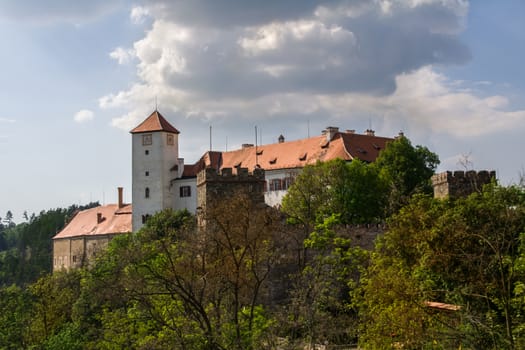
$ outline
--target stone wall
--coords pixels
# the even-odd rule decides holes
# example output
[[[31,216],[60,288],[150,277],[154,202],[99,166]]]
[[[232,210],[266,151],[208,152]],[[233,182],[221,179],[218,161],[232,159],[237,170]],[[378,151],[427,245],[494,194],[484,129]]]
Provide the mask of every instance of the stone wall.
[[[474,192],[480,191],[484,185],[489,183],[496,178],[496,172],[483,170],[481,171],[475,171],[455,171],[454,172],[448,171],[432,176],[432,182],[434,190],[434,197],[441,199],[449,197],[454,198],[465,197]]]
[[[264,195],[265,173],[263,169],[255,169],[250,173],[247,168],[237,168],[235,172],[230,168],[223,168],[221,172],[211,168],[207,168],[197,174],[197,210],[202,212],[215,201],[220,201],[227,200],[237,193],[245,193],[250,195],[251,200],[257,203],[264,203]]]

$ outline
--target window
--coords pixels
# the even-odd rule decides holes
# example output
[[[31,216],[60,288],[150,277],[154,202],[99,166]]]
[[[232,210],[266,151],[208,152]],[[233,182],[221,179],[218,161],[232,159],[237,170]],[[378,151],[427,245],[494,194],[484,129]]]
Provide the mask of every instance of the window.
[[[180,189],[180,197],[191,197],[191,187],[189,186],[181,186]]]
[[[282,186],[281,179],[273,179],[271,180],[270,181],[270,191],[278,191],[282,189]]]
[[[286,177],[283,181],[282,189],[284,190],[288,190],[293,183],[294,181],[295,180],[291,177]]]
[[[144,146],[148,145],[152,145],[152,134],[145,134],[143,135],[142,136],[142,143]]]
[[[149,176],[149,171],[146,171],[145,174],[145,176]]]
[[[149,220],[150,216],[149,214],[145,214],[147,215],[142,215],[142,224],[144,224]]]
[[[174,145],[174,136],[172,134],[168,134],[167,137],[167,145]]]
[[[145,189],[145,198],[149,198],[150,196],[150,190],[147,186]]]
[[[145,150],[145,155],[149,155],[149,150]]]

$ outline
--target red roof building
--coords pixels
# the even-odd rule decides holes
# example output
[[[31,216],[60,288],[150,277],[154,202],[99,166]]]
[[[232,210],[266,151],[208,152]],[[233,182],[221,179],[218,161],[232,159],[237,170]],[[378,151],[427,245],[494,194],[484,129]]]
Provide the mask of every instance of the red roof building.
[[[132,231],[132,205],[122,203],[122,188],[119,188],[119,203],[106,205],[87,209],[76,213],[70,221],[58,234],[53,237],[53,271],[64,269],[69,269],[83,266],[96,256],[99,251],[106,248],[110,240],[116,235]]]

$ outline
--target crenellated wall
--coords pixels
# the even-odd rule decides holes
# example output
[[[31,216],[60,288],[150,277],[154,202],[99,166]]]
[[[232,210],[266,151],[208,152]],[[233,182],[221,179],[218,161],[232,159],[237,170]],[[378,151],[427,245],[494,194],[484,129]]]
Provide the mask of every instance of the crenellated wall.
[[[253,172],[249,172],[247,168],[236,168],[235,171],[231,168],[223,168],[220,172],[213,168],[206,168],[197,174],[197,213],[200,218],[210,206],[221,201],[226,201],[236,194],[241,193],[248,194],[250,199],[255,203],[264,203],[264,195],[265,173],[263,169],[258,168],[253,170]],[[199,218],[200,224],[203,224]]]
[[[484,170],[478,171],[470,170],[472,171],[448,171],[433,175],[431,180],[434,190],[434,197],[442,199],[447,197],[452,198],[464,197],[474,192],[480,191],[485,184],[487,184],[496,179],[496,172]]]

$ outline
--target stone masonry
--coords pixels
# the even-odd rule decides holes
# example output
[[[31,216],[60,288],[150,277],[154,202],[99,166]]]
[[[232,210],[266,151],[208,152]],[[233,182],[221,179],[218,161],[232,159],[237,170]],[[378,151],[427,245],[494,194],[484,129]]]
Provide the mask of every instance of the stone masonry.
[[[487,184],[496,179],[496,172],[483,170],[479,171],[475,171],[455,171],[453,172],[449,171],[438,174],[432,175],[432,183],[434,190],[434,197],[439,199],[450,198],[456,198],[468,196],[470,193],[481,191],[483,185]]]

